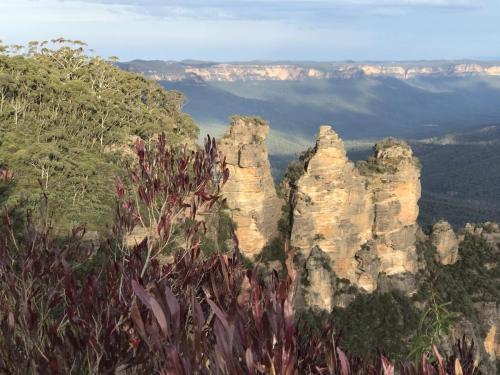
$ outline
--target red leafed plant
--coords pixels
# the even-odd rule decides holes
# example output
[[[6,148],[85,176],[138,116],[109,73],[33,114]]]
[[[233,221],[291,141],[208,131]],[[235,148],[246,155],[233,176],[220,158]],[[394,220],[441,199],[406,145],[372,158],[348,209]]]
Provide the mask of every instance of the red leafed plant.
[[[343,352],[338,345],[340,340],[329,323],[324,323],[321,330],[311,330],[304,324],[298,324],[294,304],[297,275],[292,263],[293,251],[287,254],[287,274],[281,277],[275,271],[269,281],[260,279],[257,271],[245,269],[238,251],[238,243],[233,233],[234,249],[231,253],[202,257],[199,237],[207,230],[202,219],[220,199],[220,188],[229,177],[224,158],[219,152],[213,139],[208,138],[203,149],[195,151],[168,147],[163,134],[153,146],[147,146],[140,140],[136,145],[137,161],[129,167],[130,181],[116,180],[117,216],[112,238],[96,249],[85,238],[85,228],[77,227],[70,238],[56,239],[43,213],[37,221],[28,211],[25,234],[16,233],[5,209],[0,230],[0,374],[113,374],[274,374],[278,375],[315,374],[347,375],[356,374],[395,374],[395,367],[382,354],[376,363],[370,364]],[[434,349],[432,364],[425,355],[419,364],[402,364],[399,371],[403,375],[466,375],[479,374],[472,359],[472,347],[463,341],[456,346],[452,355],[444,359]],[[125,246],[124,237],[137,232],[137,227],[143,228],[132,246]]]

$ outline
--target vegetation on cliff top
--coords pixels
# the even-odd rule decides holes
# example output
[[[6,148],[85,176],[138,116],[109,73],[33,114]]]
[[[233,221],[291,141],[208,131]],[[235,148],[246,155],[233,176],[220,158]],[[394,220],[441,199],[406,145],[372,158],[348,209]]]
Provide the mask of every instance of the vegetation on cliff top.
[[[166,133],[168,141],[172,143],[184,142],[197,137],[197,127],[189,116],[180,111],[184,100],[182,93],[165,90],[155,82],[146,80],[142,76],[122,71],[101,58],[87,55],[83,42],[66,40],[61,38],[50,42],[32,42],[27,46],[3,46],[0,42],[0,167],[6,167],[15,172],[10,188],[0,191],[0,204],[13,205],[19,201],[22,191],[24,203],[35,207],[40,197],[39,188],[41,184],[49,199],[50,205],[49,209],[58,227],[68,228],[77,223],[85,223],[92,229],[102,228],[102,223],[110,223],[112,218],[113,196],[110,188],[115,175],[119,174],[121,161],[132,138],[138,136],[146,140],[160,132]]]

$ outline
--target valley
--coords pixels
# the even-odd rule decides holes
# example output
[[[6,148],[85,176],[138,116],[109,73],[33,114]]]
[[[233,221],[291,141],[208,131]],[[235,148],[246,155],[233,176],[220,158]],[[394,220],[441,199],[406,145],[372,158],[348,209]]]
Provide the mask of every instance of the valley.
[[[228,118],[234,114],[255,115],[270,121],[271,128],[268,143],[274,181],[280,180],[288,164],[300,153],[313,145],[316,128],[321,124],[330,124],[345,141],[347,151],[352,160],[364,160],[371,152],[371,147],[377,140],[390,136],[407,139],[423,165],[421,209],[419,223],[425,226],[443,217],[458,228],[468,222],[476,222],[500,220],[500,105],[500,80],[495,63],[470,62],[340,63],[321,63],[259,62],[224,64],[190,61],[180,62],[134,61],[120,64],[125,70],[138,71],[158,81],[164,88],[177,90],[185,94],[187,100],[184,110],[192,116],[200,128],[200,138],[207,134],[221,136],[225,130]]]

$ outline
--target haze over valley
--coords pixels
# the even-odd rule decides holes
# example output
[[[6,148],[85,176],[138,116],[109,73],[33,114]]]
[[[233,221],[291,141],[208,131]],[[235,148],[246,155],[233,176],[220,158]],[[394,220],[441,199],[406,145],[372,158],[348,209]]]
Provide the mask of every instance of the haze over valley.
[[[492,61],[346,62],[247,62],[222,64],[198,61],[169,62],[155,61],[133,61],[119,64],[123,69],[138,72],[158,81],[166,88],[182,91],[188,99],[184,108],[193,117],[200,128],[200,135],[209,134],[220,136],[225,131],[229,117],[235,114],[256,115],[270,121],[271,131],[267,141],[275,180],[280,180],[287,166],[299,153],[312,146],[317,128],[321,124],[331,124],[344,140],[348,152],[353,160],[365,160],[376,140],[386,137],[401,137],[409,141],[423,165],[420,222],[425,225],[444,217],[457,227],[471,221],[500,220],[500,119],[500,63]]]

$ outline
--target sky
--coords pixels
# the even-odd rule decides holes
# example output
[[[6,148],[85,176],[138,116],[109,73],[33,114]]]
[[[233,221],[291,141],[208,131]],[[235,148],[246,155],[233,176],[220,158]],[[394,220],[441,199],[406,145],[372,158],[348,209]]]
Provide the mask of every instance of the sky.
[[[60,37],[83,40],[102,57],[118,56],[120,60],[145,59],[173,60],[192,59],[216,61],[245,61],[257,59],[273,60],[326,61],[355,60],[412,60],[482,58],[500,58],[500,0],[0,0],[0,39],[6,44],[24,44],[31,40],[42,40]]]

